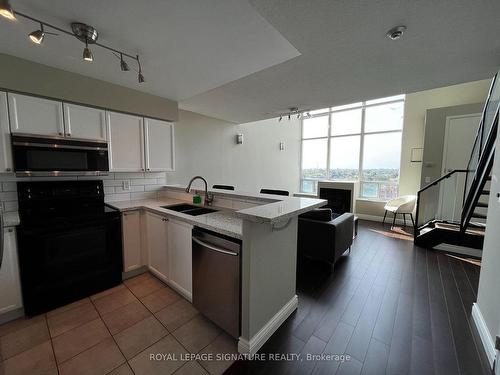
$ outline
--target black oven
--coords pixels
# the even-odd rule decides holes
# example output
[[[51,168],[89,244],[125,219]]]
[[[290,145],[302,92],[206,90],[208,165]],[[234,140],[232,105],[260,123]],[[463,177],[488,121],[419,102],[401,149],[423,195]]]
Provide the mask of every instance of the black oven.
[[[98,175],[105,174],[109,171],[108,154],[108,146],[106,142],[95,142],[62,138],[56,138],[38,137],[15,134],[11,137],[14,160],[14,168],[17,175],[64,175],[77,174]]]
[[[122,260],[121,218],[120,213],[104,204],[102,181],[52,181],[48,182],[18,182],[19,207],[21,222],[18,231],[19,262],[24,305],[26,315],[39,314],[114,286],[121,282]]]

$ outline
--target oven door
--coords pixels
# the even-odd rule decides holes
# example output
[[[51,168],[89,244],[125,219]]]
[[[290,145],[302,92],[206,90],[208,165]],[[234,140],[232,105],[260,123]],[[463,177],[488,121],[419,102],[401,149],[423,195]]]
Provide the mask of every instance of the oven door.
[[[95,220],[83,223],[72,223],[51,228],[45,226],[31,229],[20,226],[18,239],[19,245],[19,258],[24,305],[26,314],[31,315],[38,314],[77,300],[119,284],[121,280],[122,262],[121,225],[119,214],[110,218]]]
[[[46,173],[64,174],[69,172],[88,173],[96,174],[109,171],[107,143],[91,142],[60,139],[41,138],[21,136],[12,136],[13,151],[15,172],[19,174],[25,174],[32,175]]]

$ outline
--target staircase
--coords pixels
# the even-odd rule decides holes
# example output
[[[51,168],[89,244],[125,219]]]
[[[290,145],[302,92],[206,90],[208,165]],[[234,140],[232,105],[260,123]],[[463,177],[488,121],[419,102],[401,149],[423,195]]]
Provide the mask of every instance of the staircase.
[[[500,77],[497,83],[497,74],[493,80],[480,122],[469,161],[466,169],[454,170],[448,173],[426,186],[418,192],[414,237],[414,244],[428,248],[439,248],[444,246],[462,248],[482,249],[487,219],[488,202],[490,193],[491,176],[497,136],[499,116],[499,99],[495,89],[500,89]],[[448,202],[452,193],[456,203],[452,209],[443,209],[442,201],[445,196]]]

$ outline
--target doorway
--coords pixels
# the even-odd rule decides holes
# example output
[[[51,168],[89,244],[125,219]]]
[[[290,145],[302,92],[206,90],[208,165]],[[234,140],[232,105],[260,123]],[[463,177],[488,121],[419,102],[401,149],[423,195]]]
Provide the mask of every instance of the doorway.
[[[448,116],[446,120],[442,167],[442,176],[456,169],[466,169],[471,154],[479,123],[481,116],[480,114],[467,114],[469,115],[452,116]],[[465,186],[465,173],[459,173],[444,182],[440,193],[439,216],[443,220],[459,222],[461,217],[463,198],[463,193]]]

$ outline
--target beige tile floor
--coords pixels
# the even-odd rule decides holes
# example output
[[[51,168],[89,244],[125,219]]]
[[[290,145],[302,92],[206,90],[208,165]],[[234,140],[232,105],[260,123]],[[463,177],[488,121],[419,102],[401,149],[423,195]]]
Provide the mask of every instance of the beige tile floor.
[[[33,375],[65,374],[74,375],[85,374],[94,375],[103,374],[124,375],[137,374],[221,374],[231,365],[231,361],[180,360],[181,354],[194,353],[237,353],[236,341],[198,313],[191,304],[148,272],[125,281],[121,285],[30,319],[19,319],[0,326],[0,375],[26,374]],[[178,360],[150,360],[150,354],[176,354]]]

